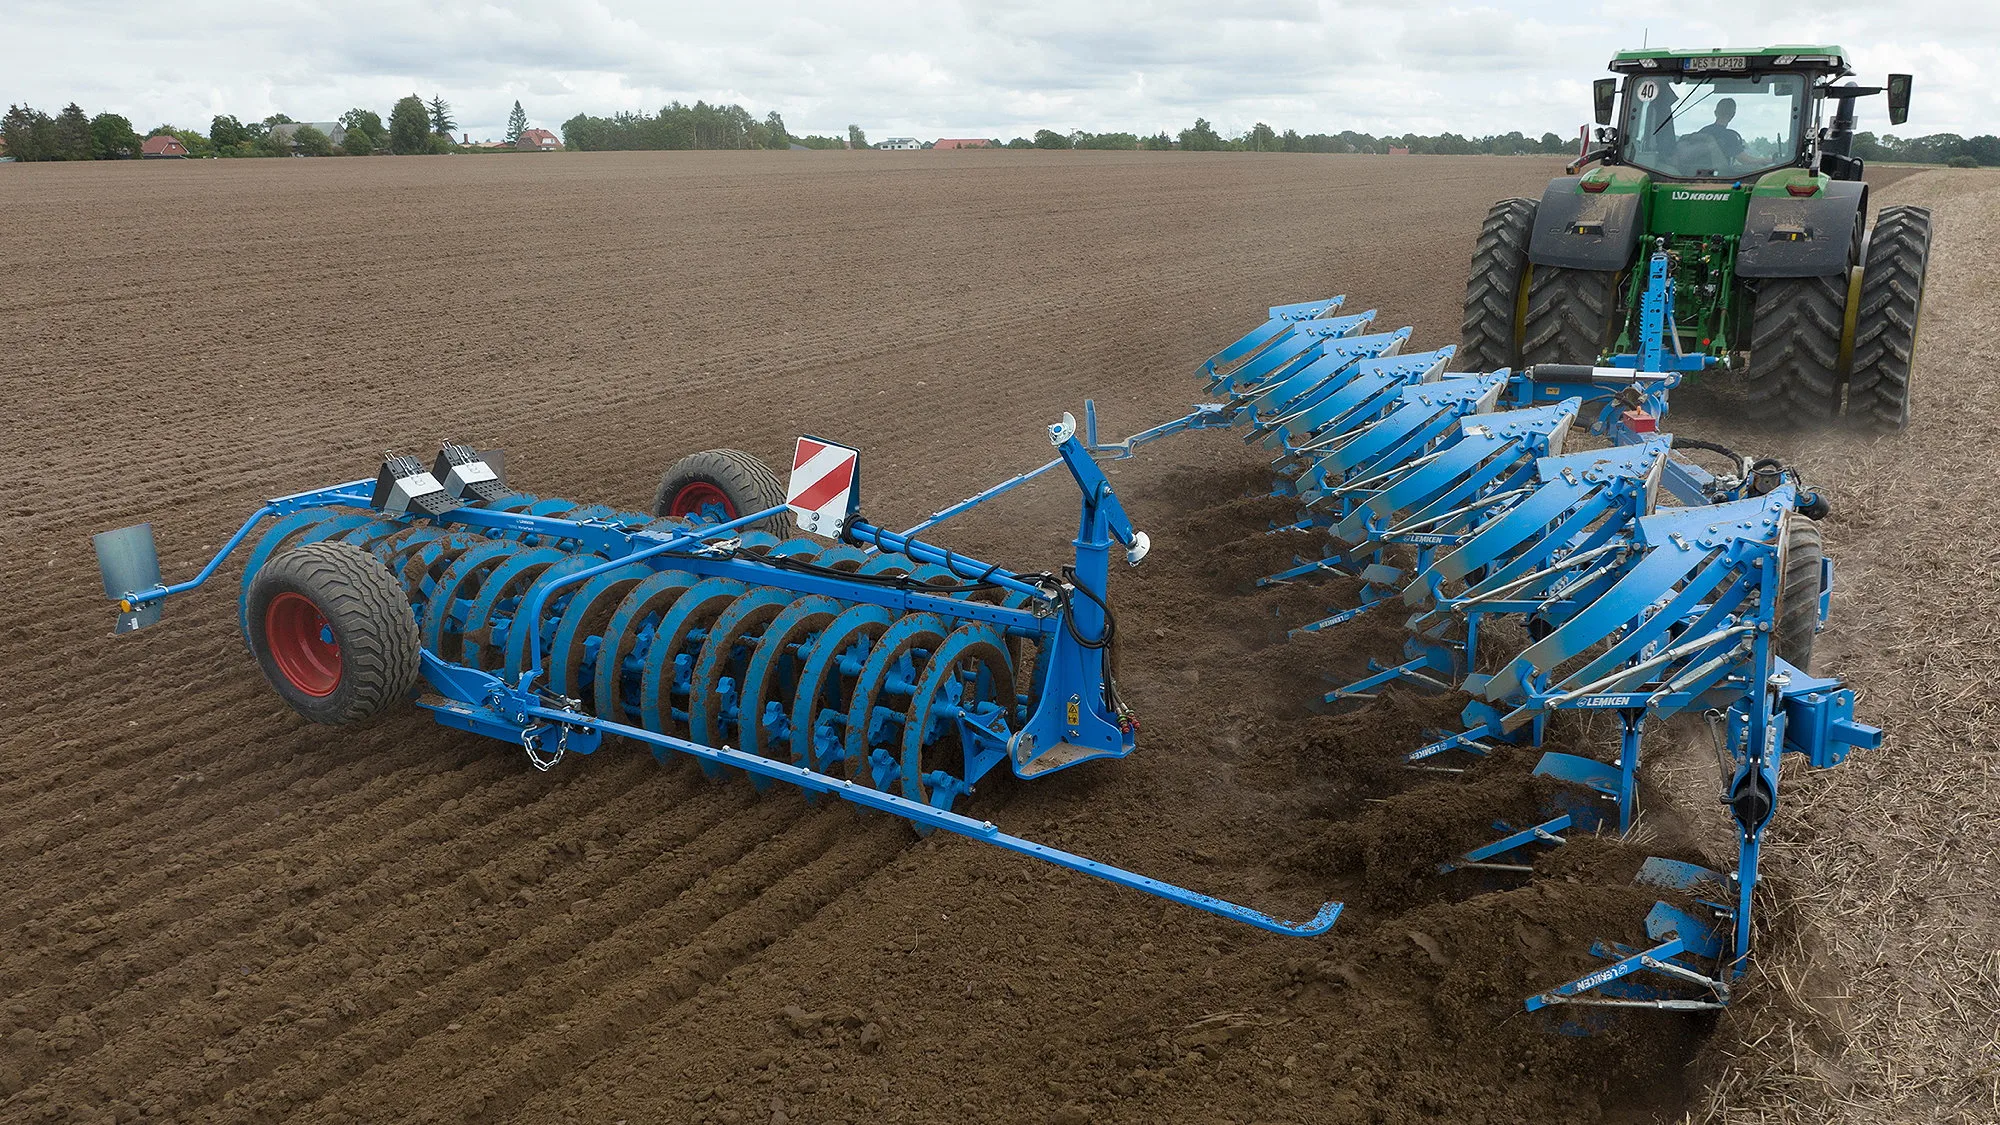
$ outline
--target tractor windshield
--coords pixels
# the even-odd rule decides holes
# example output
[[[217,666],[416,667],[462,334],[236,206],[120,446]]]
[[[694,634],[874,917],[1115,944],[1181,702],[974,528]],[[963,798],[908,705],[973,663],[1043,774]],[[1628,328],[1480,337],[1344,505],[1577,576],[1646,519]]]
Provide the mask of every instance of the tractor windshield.
[[[1794,163],[1805,124],[1807,79],[1799,74],[1730,76],[1656,75],[1640,74],[1628,79],[1621,155],[1626,163],[1669,177],[1685,179],[1735,179]]]

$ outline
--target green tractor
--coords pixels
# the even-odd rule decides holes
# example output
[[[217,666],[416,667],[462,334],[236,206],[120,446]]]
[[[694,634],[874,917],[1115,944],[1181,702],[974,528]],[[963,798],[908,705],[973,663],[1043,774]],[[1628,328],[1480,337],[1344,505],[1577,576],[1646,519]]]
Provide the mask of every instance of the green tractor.
[[[1922,207],[1883,207],[1870,227],[1862,161],[1851,155],[1856,99],[1886,92],[1891,123],[1906,121],[1912,78],[1891,74],[1885,88],[1834,83],[1853,73],[1839,46],[1778,46],[1758,49],[1624,51],[1609,64],[1620,76],[1595,82],[1596,122],[1578,159],[1536,199],[1506,199],[1491,207],[1477,243],[1468,283],[1460,370],[1492,370],[1546,363],[1592,363],[1612,354],[1633,353],[1649,256],[1664,247],[1673,269],[1677,344],[1686,354],[1705,353],[1743,376],[1750,412],[1760,420],[1824,423],[1845,412],[1860,429],[1893,433],[1908,424],[1911,370],[1931,238],[1931,213]],[[1830,124],[1821,128],[1822,109],[1833,102]]]

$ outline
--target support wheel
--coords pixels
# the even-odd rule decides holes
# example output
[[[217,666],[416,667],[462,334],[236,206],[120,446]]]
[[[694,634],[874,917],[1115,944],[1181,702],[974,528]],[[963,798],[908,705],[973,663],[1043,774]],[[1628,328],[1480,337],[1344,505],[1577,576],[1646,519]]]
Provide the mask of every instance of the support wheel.
[[[714,449],[691,454],[672,465],[663,476],[651,510],[655,517],[680,517],[711,524],[721,523],[784,504],[787,491],[772,470],[756,457],[737,449]],[[776,517],[750,526],[755,529],[783,534],[783,520]]]
[[[1545,267],[1534,269],[1530,278],[1520,346],[1520,361],[1524,366],[1545,363],[1594,364],[1610,344],[1614,331],[1619,272]]]
[[[1839,362],[1848,286],[1843,273],[1820,277],[1772,278],[1759,281],[1753,308],[1750,367],[1746,382],[1747,409],[1754,419],[1767,422],[1829,422],[1839,410]]]
[[[1790,518],[1787,533],[1784,569],[1777,605],[1777,624],[1774,641],[1778,655],[1802,671],[1810,672],[1814,643],[1820,620],[1819,613],[1824,551],[1822,534],[1817,522],[1795,513]]]
[[[1908,425],[1910,383],[1932,233],[1931,214],[1927,208],[1901,206],[1882,209],[1871,237],[1856,310],[1848,396],[1850,420],[1861,429],[1881,433],[1899,432]]]
[[[1452,365],[1458,371],[1489,372],[1515,365],[1529,265],[1527,253],[1539,201],[1520,197],[1498,201],[1490,208],[1475,245],[1466,291],[1461,345]]]
[[[421,670],[418,627],[403,589],[384,564],[367,550],[347,544],[322,542],[289,549],[260,567],[248,593],[248,641],[268,682],[293,709],[314,722],[337,725],[363,722],[409,696]]]

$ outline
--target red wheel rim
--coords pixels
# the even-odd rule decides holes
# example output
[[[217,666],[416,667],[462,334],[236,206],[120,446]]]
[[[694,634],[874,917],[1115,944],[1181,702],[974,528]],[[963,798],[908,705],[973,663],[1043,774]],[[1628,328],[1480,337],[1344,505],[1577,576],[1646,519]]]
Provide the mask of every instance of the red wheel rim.
[[[265,639],[273,660],[281,674],[300,692],[316,698],[331,695],[338,687],[342,671],[341,654],[325,616],[307,596],[293,592],[282,592],[268,604],[265,617]]]
[[[721,509],[725,521],[736,518],[737,512],[726,494],[716,486],[706,481],[693,481],[681,487],[674,496],[666,514],[679,517],[703,515],[706,508],[713,506]]]

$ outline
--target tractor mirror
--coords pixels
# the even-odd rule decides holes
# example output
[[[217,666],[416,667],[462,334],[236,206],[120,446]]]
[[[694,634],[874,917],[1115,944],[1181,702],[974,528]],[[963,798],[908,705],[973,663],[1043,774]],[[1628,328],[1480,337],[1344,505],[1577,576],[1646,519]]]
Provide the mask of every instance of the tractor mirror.
[[[1609,125],[1611,122],[1616,93],[1617,81],[1614,77],[1595,80],[1593,87],[1595,110],[1595,119],[1598,125]]]
[[[1912,76],[1907,74],[1892,74],[1888,76],[1887,89],[1888,110],[1891,124],[1901,126],[1907,119],[1911,92]]]

